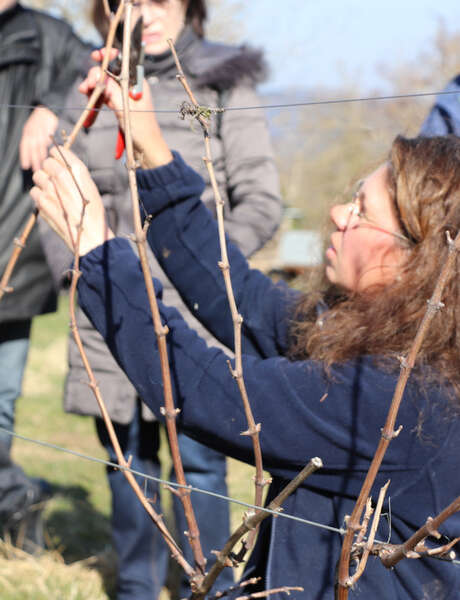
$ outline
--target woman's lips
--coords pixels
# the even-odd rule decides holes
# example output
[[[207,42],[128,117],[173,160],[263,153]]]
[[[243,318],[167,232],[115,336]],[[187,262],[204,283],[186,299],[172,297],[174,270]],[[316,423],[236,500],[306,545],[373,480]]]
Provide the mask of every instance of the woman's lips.
[[[144,32],[142,36],[142,40],[146,43],[159,40],[160,38],[161,40],[163,36],[162,32],[158,31],[159,32]]]
[[[332,245],[328,247],[326,251],[326,256],[327,258],[331,258],[335,256],[336,255],[336,251],[335,249]]]

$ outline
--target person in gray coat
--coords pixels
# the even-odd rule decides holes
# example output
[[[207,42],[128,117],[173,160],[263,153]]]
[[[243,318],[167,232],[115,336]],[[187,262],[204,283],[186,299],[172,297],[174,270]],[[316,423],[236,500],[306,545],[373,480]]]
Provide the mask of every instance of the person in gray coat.
[[[176,77],[177,70],[165,39],[172,38],[188,80],[201,105],[213,107],[253,107],[261,104],[254,87],[266,75],[261,53],[252,49],[209,42],[202,36],[206,15],[205,0],[170,0],[158,2],[140,0],[133,5],[133,17],[143,16],[143,39],[146,44],[145,72],[154,99],[159,123],[170,146],[179,150],[186,161],[203,176],[207,184],[203,200],[214,214],[214,199],[207,171],[202,159],[204,153],[203,138],[199,127],[179,118],[178,108],[187,97]],[[246,256],[250,256],[272,237],[280,222],[282,209],[278,177],[264,114],[260,109],[225,111],[211,120],[211,142],[216,176],[225,204],[226,232]],[[112,492],[112,527],[114,543],[119,557],[118,600],[151,600],[157,598],[165,581],[167,549],[120,472],[109,468],[108,476]],[[156,476],[161,472],[158,458],[159,426],[111,355],[100,336],[80,311],[78,322],[84,345],[126,456],[132,456],[132,468]],[[73,149],[86,163],[101,193],[111,226],[118,235],[127,235],[133,232],[132,212],[126,168],[122,160],[115,162],[114,153],[118,127],[113,114],[102,110],[93,126],[78,137]],[[188,484],[226,495],[226,463],[223,455],[179,434],[181,452]],[[70,337],[69,366],[65,391],[65,409],[70,412],[96,416],[97,432],[112,461],[116,461],[91,391],[85,383],[86,375],[76,346]],[[212,550],[221,548],[229,535],[229,510],[226,502],[201,494],[192,495],[205,555],[213,563]],[[150,261],[153,274],[163,281],[165,303],[178,307],[194,329],[212,345],[219,345],[187,309],[151,254]],[[71,130],[85,102],[76,88],[68,100],[68,110],[58,129]],[[177,497],[173,497],[177,532],[188,561],[192,559],[189,544],[184,533],[187,528]],[[47,246],[55,272],[59,278],[68,266],[68,257],[49,246],[56,242],[53,236],[47,236]],[[108,27],[101,0],[94,0],[93,21],[104,38]],[[217,589],[227,588],[233,582],[230,568],[217,583]],[[158,498],[158,489],[149,482],[146,494]],[[188,589],[183,580],[181,590],[182,598]]]

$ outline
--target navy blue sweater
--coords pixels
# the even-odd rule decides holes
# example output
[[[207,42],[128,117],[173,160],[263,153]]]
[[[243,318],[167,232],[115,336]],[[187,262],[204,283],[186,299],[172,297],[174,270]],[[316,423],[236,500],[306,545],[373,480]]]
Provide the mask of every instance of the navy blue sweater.
[[[380,437],[398,376],[380,370],[368,355],[335,367],[327,379],[321,364],[311,361],[291,361],[286,358],[289,319],[297,293],[281,284],[275,285],[260,273],[249,269],[243,256],[230,243],[229,256],[237,304],[243,316],[243,362],[245,381],[256,422],[262,423],[261,437],[264,465],[273,477],[269,500],[314,456],[321,457],[325,465],[285,502],[285,512],[335,528],[343,527],[345,515],[350,514]],[[143,207],[154,216],[147,237],[160,263],[196,316],[225,344],[232,347],[233,333],[222,276],[217,264],[220,257],[215,222],[200,201],[203,182],[176,154],[173,163],[152,171],[138,171],[137,176]],[[398,544],[460,494],[459,461],[460,441],[458,420],[449,410],[447,399],[441,387],[422,391],[414,384],[408,385],[396,425],[404,425],[400,436],[391,443],[373,489],[374,500],[381,486],[390,478],[391,520],[382,518],[377,537]],[[159,417],[163,399],[161,372],[146,292],[139,264],[127,241],[116,238],[82,257],[79,301],[142,397]],[[161,304],[161,284],[155,281],[162,319],[169,326],[168,347],[179,426],[192,437],[237,459],[253,463],[252,440],[239,434],[247,428],[240,395],[227,365],[227,356],[217,349],[208,348],[176,311]],[[260,575],[262,587],[303,586],[306,590],[291,597],[314,599],[333,598],[334,573],[342,542],[341,534],[279,517],[265,520],[244,576]],[[405,560],[389,571],[372,557],[351,598],[399,600],[403,599],[459,598],[459,566],[433,559]],[[445,525],[442,532],[449,537],[460,535],[460,515],[455,515]],[[388,499],[384,510],[390,514]]]

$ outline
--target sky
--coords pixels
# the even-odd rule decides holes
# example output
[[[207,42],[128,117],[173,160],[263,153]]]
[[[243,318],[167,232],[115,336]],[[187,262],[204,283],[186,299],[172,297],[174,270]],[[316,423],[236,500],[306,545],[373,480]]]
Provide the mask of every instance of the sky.
[[[460,0],[208,0],[208,5],[224,6],[224,15],[226,6],[235,7],[235,18],[230,25],[231,39],[237,38],[256,47],[263,48],[269,63],[271,76],[267,84],[262,87],[262,92],[290,88],[314,88],[320,86],[333,87],[342,81],[344,71],[370,88],[385,86],[379,75],[378,65],[412,60],[431,44],[440,21],[450,30],[460,29]],[[76,0],[51,0],[50,8],[61,5],[70,7]],[[84,31],[83,35],[88,38],[88,32]],[[74,23],[78,31],[78,23]]]
[[[239,11],[245,30],[244,39],[253,45],[264,48],[271,68],[271,80],[265,87],[270,88],[332,86],[340,81],[340,72],[344,70],[354,75],[358,74],[371,87],[382,83],[379,78],[377,64],[414,59],[434,37],[440,18],[448,29],[460,29],[460,0],[234,0],[228,0],[242,5]]]

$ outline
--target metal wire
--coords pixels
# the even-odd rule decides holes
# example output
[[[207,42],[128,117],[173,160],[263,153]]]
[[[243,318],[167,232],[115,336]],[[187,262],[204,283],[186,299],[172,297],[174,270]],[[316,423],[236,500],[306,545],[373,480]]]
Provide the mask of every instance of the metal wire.
[[[376,96],[368,96],[352,98],[345,98],[314,100],[301,102],[274,104],[266,104],[251,106],[229,107],[224,107],[223,111],[258,110],[264,110],[288,108],[299,108],[303,107],[351,103],[396,100],[428,97],[448,95],[460,95],[460,90],[453,91],[417,92],[406,94],[400,94]],[[68,106],[48,106],[49,109],[57,111],[65,110],[70,111],[81,111],[85,108],[81,106],[76,107]],[[180,109],[155,109],[152,111],[130,109],[130,112],[137,112],[174,113],[178,113]],[[0,104],[0,107],[30,109],[36,108],[36,106],[20,104]],[[102,107],[91,109],[97,111],[111,111],[111,109]]]
[[[66,448],[47,442],[28,437],[5,429],[0,426],[0,431],[13,437],[55,450],[59,451],[93,462],[121,470],[125,470],[130,472],[134,475],[168,486],[176,488],[184,488],[193,492],[205,494],[216,498],[254,510],[259,510],[280,518],[286,518],[304,524],[343,535],[347,532],[342,528],[337,528],[282,512],[275,511],[220,494],[191,486],[185,486],[177,483],[152,476],[132,469],[128,467],[124,467],[112,462],[87,455],[77,451]],[[425,557],[448,562],[460,567],[460,560],[456,559],[448,559],[435,556],[425,555]],[[380,540],[375,539],[375,543],[385,543]]]
[[[178,488],[184,488],[191,491],[204,494],[254,510],[260,510],[278,517],[287,518],[302,523],[331,531],[344,536],[345,530],[341,528],[337,528],[312,521],[283,512],[274,511],[267,508],[261,507],[214,492],[191,486],[185,486],[177,483],[152,476],[132,469],[128,467],[123,467],[115,463],[94,457],[66,448],[47,442],[28,437],[5,429],[0,426],[0,431],[19,439],[37,444],[48,448],[64,452],[86,460],[94,462],[115,468],[119,470],[125,470],[130,472],[134,475],[139,476],[147,480],[151,480],[167,486]]]

